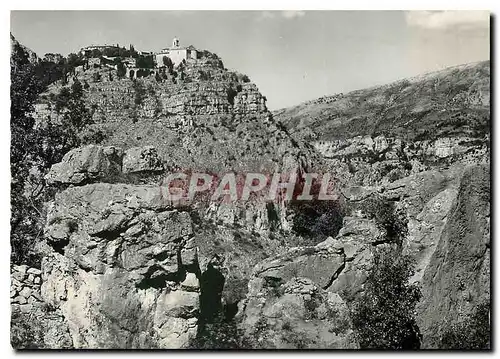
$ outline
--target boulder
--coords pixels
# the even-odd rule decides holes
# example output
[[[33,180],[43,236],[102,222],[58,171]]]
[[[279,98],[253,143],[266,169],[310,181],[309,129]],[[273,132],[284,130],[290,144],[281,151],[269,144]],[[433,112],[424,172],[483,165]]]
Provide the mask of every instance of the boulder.
[[[61,162],[53,165],[46,176],[46,180],[50,183],[55,183],[79,185],[97,181],[108,182],[113,182],[120,175],[123,152],[121,149],[113,146],[106,147],[95,145],[88,145],[88,146],[77,148],[70,151],[64,156]]]

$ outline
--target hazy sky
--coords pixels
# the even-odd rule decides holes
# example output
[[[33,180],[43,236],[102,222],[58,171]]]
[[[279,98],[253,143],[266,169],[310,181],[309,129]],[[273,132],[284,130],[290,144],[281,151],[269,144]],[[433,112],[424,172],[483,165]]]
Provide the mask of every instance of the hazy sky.
[[[310,99],[385,83],[398,79],[459,64],[489,59],[489,14],[484,12],[456,11],[438,12],[360,11],[128,11],[12,11],[11,16],[11,31],[18,40],[41,56],[49,52],[67,54],[89,44],[107,44],[134,45],[136,49],[155,51],[170,45],[173,37],[177,36],[183,45],[191,44],[200,49],[206,49],[219,55],[227,68],[247,74],[267,98],[269,109],[275,109],[298,104]]]

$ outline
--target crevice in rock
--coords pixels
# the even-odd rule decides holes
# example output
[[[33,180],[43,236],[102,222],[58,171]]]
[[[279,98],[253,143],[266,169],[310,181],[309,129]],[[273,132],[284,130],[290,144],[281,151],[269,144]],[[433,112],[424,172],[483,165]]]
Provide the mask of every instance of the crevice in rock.
[[[148,270],[144,277],[136,286],[138,289],[142,289],[153,288],[160,289],[165,287],[167,281],[171,281],[179,283],[184,279],[186,275],[184,270],[180,270],[176,272],[172,273],[161,273],[163,269],[156,265],[152,265]],[[155,273],[160,272],[160,274]]]
[[[235,318],[238,311],[238,300],[225,304],[222,298],[224,286],[228,284],[221,270],[222,266],[221,259],[216,255],[210,262],[204,272],[199,275],[200,283],[200,307],[198,325],[196,338],[191,344],[193,349],[239,349],[241,340]]]
[[[201,274],[200,283],[200,288],[201,292],[200,297],[200,323],[211,323],[216,318],[218,314],[222,312],[222,292],[224,287],[225,279],[223,275],[218,268],[211,263],[209,263],[206,271]]]
[[[104,230],[93,234],[93,236],[94,236],[98,237],[107,241],[112,241],[116,239],[120,236],[122,232],[121,229],[116,229],[112,230]]]
[[[233,321],[238,311],[238,303],[240,302],[235,302],[233,303],[228,303],[223,306],[224,320],[227,322]]]
[[[69,244],[69,239],[63,239],[65,240],[60,240],[56,242],[50,241],[49,244],[54,250],[56,252],[62,255],[64,255],[64,251],[65,247]]]
[[[329,281],[323,288],[325,290],[327,290],[334,282],[339,276],[345,268],[347,260],[346,261],[346,256],[343,249],[342,248],[342,252],[343,260],[342,265],[335,271]]]

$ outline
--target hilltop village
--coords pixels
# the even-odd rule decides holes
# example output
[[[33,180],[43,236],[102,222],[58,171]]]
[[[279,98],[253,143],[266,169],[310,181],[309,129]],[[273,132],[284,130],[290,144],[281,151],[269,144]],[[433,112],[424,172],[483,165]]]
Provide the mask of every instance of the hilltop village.
[[[76,73],[83,71],[90,67],[106,67],[117,70],[119,77],[137,78],[144,77],[157,73],[161,73],[174,67],[184,64],[188,61],[195,61],[206,56],[206,52],[198,50],[194,46],[190,45],[186,47],[180,45],[180,39],[174,38],[170,47],[166,47],[157,52],[139,51],[135,50],[132,44],[127,49],[118,45],[92,45],[81,48],[78,56],[83,59],[82,64],[75,68]]]

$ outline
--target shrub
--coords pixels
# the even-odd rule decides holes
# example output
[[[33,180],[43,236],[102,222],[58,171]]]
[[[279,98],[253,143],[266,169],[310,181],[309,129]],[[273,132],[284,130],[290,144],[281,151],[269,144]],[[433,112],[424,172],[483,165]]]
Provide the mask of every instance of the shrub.
[[[421,296],[420,290],[416,284],[409,284],[408,279],[414,274],[413,263],[408,255],[403,255],[397,250],[393,248],[376,251],[374,257],[374,265],[366,281],[364,293],[355,299],[351,305],[351,318],[361,349],[418,349],[420,345],[420,334],[414,318],[415,307]]]
[[[92,78],[93,82],[96,83],[101,81],[101,76],[98,72],[94,72],[96,73],[93,73]]]
[[[238,93],[237,90],[233,89],[233,87],[232,86],[227,89],[227,98],[228,102],[232,105],[234,105],[234,99]]]
[[[373,196],[364,200],[361,204],[361,210],[370,218],[374,219],[380,227],[381,227],[386,231],[387,241],[401,244],[403,239],[408,233],[407,225],[408,221],[405,215],[397,210],[394,205],[394,202],[390,201],[379,196]]]
[[[120,62],[120,63],[117,64],[117,76],[118,78],[122,78],[125,77],[126,73],[126,68],[124,64]]]
[[[208,350],[215,349],[234,349],[249,348],[245,343],[244,336],[237,327],[234,320],[227,320],[221,315],[211,323],[207,323],[199,326],[199,330],[196,339],[190,343],[190,349],[204,349]]]
[[[174,65],[172,61],[169,57],[165,56],[163,56],[162,61],[164,66],[168,68],[170,73],[172,72],[173,68]]]
[[[345,209],[343,209],[338,201],[327,201],[315,199],[311,201],[291,201],[289,208],[294,214],[292,229],[296,234],[314,239],[317,244],[329,236],[333,237],[337,235],[343,224],[343,218],[345,214]]]
[[[146,96],[146,90],[141,81],[139,81],[135,80],[133,83],[133,87],[135,95],[134,96],[134,101],[135,105],[141,105],[143,102]]]
[[[473,313],[472,313],[462,321],[452,327],[442,335],[440,342],[440,349],[452,349],[456,350],[469,349],[490,349],[490,303],[480,303],[475,309]]]
[[[36,316],[34,317],[17,309],[12,312],[11,321],[11,329],[10,333],[11,339],[11,346],[15,349],[43,349],[44,347],[43,329],[41,323]]]

